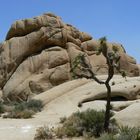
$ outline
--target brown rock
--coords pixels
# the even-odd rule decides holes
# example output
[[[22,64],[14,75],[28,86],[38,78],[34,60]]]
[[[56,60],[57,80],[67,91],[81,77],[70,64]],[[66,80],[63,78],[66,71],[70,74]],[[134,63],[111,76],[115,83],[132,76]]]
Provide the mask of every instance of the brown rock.
[[[25,99],[29,96],[35,95],[45,91],[55,86],[65,82],[72,79],[70,71],[71,69],[72,63],[75,58],[79,53],[83,53],[87,52],[87,59],[88,57],[95,73],[102,74],[106,74],[107,70],[106,61],[102,55],[98,56],[97,57],[95,53],[99,46],[99,40],[92,40],[92,37],[88,33],[81,32],[70,24],[65,24],[61,19],[61,18],[51,13],[49,13],[30,19],[20,20],[13,23],[8,33],[7,34],[6,41],[0,44],[0,88],[2,89],[5,99],[8,98],[12,100],[17,99]],[[121,56],[121,60],[120,65],[122,69],[126,70],[129,76],[135,76],[139,75],[138,67],[135,60],[131,57],[127,55],[122,45],[114,43],[107,43],[109,48],[112,49],[113,45],[117,47]],[[79,73],[82,71],[78,71]]]
[[[58,28],[62,28],[64,25],[64,24],[59,17],[52,14],[43,14],[43,15],[33,18],[23,20],[19,20],[12,24],[11,28],[10,29],[7,34],[6,39],[7,40],[13,37],[24,36],[34,31],[36,31],[40,29],[42,27],[47,27],[49,26]]]
[[[22,98],[33,93],[33,94],[40,93],[52,87],[53,86],[60,84],[70,79],[69,72],[70,71],[68,54],[67,54],[66,50],[63,49],[59,47],[52,47],[54,48],[47,49],[43,51],[39,54],[34,56],[29,57],[24,61],[23,61],[12,75],[5,85],[3,89],[4,94],[4,98],[11,98],[11,95],[13,95],[15,99],[19,96],[23,96]]]
[[[107,73],[107,69],[108,69],[106,64],[105,59],[102,55],[97,56],[96,53],[96,52],[98,49],[100,45],[99,41],[97,40],[88,40],[90,41],[83,42],[81,46],[82,46],[83,50],[88,53],[90,57],[90,61],[93,67],[94,71],[100,74]],[[139,70],[137,65],[136,64],[136,60],[132,57],[131,57],[128,55],[127,55],[125,50],[121,44],[115,43],[107,43],[108,46],[112,51],[112,47],[115,46],[118,48],[118,52],[121,57],[120,62],[120,68],[123,70],[125,70],[128,76],[139,76]]]

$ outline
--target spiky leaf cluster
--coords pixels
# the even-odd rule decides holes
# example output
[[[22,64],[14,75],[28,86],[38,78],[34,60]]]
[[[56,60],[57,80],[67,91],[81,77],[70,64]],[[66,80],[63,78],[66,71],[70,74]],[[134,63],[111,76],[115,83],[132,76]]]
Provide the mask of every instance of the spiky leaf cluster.
[[[107,41],[106,37],[103,37],[99,39],[100,43],[100,46],[97,51],[96,55],[100,55],[102,53],[105,57],[107,53],[107,48],[106,41]]]
[[[74,72],[77,68],[81,69],[82,62],[84,55],[85,54],[80,54],[82,53],[78,54],[75,58],[72,63],[71,69],[72,75],[73,78],[77,78],[75,72]]]
[[[100,47],[98,49],[96,54],[98,55],[102,54],[106,59],[122,76],[122,77],[126,77],[126,72],[124,70],[120,70],[119,61],[120,63],[120,58],[121,58],[118,52],[119,51],[117,46],[113,45],[112,48],[112,50],[109,50],[109,49],[106,42],[107,41],[106,37],[103,37],[99,39],[100,43]]]
[[[82,57],[85,55],[83,54],[78,54],[75,58],[73,62],[72,63],[72,71],[73,71],[78,67],[79,67],[80,64],[82,64]]]

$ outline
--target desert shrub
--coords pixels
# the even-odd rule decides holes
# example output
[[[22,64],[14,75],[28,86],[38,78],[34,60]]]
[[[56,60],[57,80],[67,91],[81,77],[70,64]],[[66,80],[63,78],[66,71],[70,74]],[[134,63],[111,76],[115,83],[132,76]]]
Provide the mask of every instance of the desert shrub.
[[[36,113],[34,111],[25,109],[24,111],[20,112],[19,113],[19,118],[24,118],[25,119],[32,118],[32,116]]]
[[[13,105],[14,107],[14,109],[9,112],[7,113],[9,114],[4,115],[3,118],[25,118],[23,119],[31,118],[36,112],[41,111],[41,110],[43,107],[43,105],[41,101],[39,100],[31,100],[27,102],[17,103]]]
[[[53,134],[52,130],[45,126],[44,127],[40,127],[36,130],[36,134],[35,135],[34,140],[43,140],[52,139],[53,138]]]
[[[5,100],[5,105],[10,106],[14,106],[19,104],[20,103],[16,101],[6,102]]]
[[[61,126],[58,127],[52,130],[44,127],[43,129],[41,126],[41,128],[37,130],[37,133],[35,137],[36,139],[37,136],[45,139],[46,138],[47,140],[49,134],[52,136],[54,136],[61,139],[67,137],[83,137],[87,139],[85,140],[92,140],[96,139],[93,137],[97,137],[101,135],[104,131],[104,117],[105,119],[104,113],[105,115],[104,111],[97,111],[90,109],[87,110],[83,112],[79,112],[73,113],[70,117],[66,118],[66,117],[60,119]],[[115,123],[113,119],[110,124],[115,125]],[[51,138],[54,139],[54,138],[55,137]]]
[[[57,128],[55,132],[56,132],[56,135],[60,138],[64,137],[62,136],[72,137],[76,136],[77,137],[82,135],[82,130],[83,132],[82,128],[83,130],[82,125],[82,120],[78,117],[75,115],[73,115],[68,118],[67,119],[63,124],[62,127]]]
[[[14,110],[10,112],[8,112],[8,114],[3,116],[3,118],[17,118],[15,119],[21,118],[25,119],[32,118],[32,116],[36,113],[34,111],[30,110],[26,110],[28,109],[21,111]]]
[[[113,134],[103,133],[105,134],[102,134],[100,138],[97,139],[99,140],[116,140]],[[122,138],[122,140],[123,140],[123,139]]]
[[[93,110],[88,110],[84,112],[79,113],[81,112],[74,113],[76,114],[73,115],[79,116],[77,117],[81,118],[82,122],[82,128],[83,128],[85,132],[91,133],[91,135],[98,136],[104,131],[104,126],[103,128],[104,124],[104,117],[105,119],[104,114],[105,114],[104,111],[98,111],[100,112]]]
[[[34,99],[30,100],[31,101],[27,102],[27,108],[35,111],[36,112],[41,111],[43,107],[42,101],[40,100],[32,100]]]
[[[21,111],[25,110],[26,107],[27,109],[26,103],[21,103],[20,105],[20,103],[14,106],[14,111]]]
[[[77,112],[73,114],[65,120],[61,127],[57,129],[56,134],[59,137],[65,136],[70,137],[77,136],[75,137],[80,136],[87,135],[91,137],[94,136],[98,137],[102,133],[104,132],[104,117],[105,119],[104,113],[105,115],[104,111],[97,111],[90,109],[87,110],[83,112]],[[114,123],[113,121],[112,123]]]
[[[107,133],[102,135],[98,140],[140,140],[140,128],[133,127],[123,126],[124,127],[120,127],[119,130],[118,134],[116,135],[111,134],[107,134]]]
[[[82,127],[81,129],[79,126],[77,128],[77,124],[80,124],[81,124],[81,120],[76,116],[77,117],[76,119],[74,115],[72,115],[65,121],[63,126],[61,127],[50,129],[47,127],[41,127],[36,130],[36,132],[34,140],[40,140],[55,139],[59,138],[62,139],[66,137],[76,137],[80,136],[84,137],[84,140],[140,140],[140,128],[133,127],[133,128],[127,126],[123,127],[120,127],[118,132],[117,134],[111,133],[102,133],[100,137],[96,138],[95,139],[94,135],[87,135],[90,134],[86,132],[84,135],[84,131],[85,132]],[[79,112],[78,115],[79,117]],[[75,125],[74,123],[75,121]]]
[[[121,139],[126,140],[140,140],[140,128],[133,127],[123,126],[119,128],[119,137],[118,135],[117,140],[123,140]]]
[[[120,136],[115,139],[116,140],[135,140],[137,139],[133,139],[133,136],[129,136],[128,134],[126,135],[118,135]]]
[[[30,100],[27,102],[25,102],[15,105],[15,109],[18,110],[22,111],[26,109],[32,110],[36,112],[41,111],[41,110],[43,107],[43,105],[41,101],[39,100],[32,100],[34,99]]]

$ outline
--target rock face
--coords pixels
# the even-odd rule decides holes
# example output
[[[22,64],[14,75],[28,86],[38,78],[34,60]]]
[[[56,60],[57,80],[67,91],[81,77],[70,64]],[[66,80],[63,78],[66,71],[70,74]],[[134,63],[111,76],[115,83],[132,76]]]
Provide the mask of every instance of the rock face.
[[[140,127],[140,108],[139,110],[140,105],[140,101],[136,101],[138,102],[134,103],[123,110],[117,113],[114,117],[118,122],[120,125],[124,125],[132,127]]]
[[[71,80],[71,73],[70,75],[71,64],[75,57],[80,53],[87,52],[89,56],[90,62],[93,67],[94,71],[99,74],[104,74],[107,72],[107,68],[105,60],[103,56],[96,56],[95,51],[99,46],[99,41],[94,39],[88,34],[80,31],[71,25],[66,24],[62,21],[60,17],[53,15],[55,14],[48,13],[34,18],[17,21],[13,23],[6,36],[6,40],[0,44],[0,87],[2,91],[4,99],[9,100],[26,100],[30,96],[44,92],[51,88],[67,81]],[[139,70],[137,65],[135,59],[127,55],[122,45],[120,44],[108,43],[108,45],[111,49],[114,44],[119,49],[119,53],[121,57],[120,65],[122,69],[127,71],[128,75],[133,76],[139,76]]]

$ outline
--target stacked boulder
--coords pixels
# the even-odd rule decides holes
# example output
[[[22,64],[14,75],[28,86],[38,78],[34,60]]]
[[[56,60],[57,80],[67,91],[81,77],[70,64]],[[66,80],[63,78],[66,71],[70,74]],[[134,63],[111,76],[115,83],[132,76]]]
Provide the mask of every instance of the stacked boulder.
[[[11,27],[7,34],[5,41],[0,44],[0,86],[2,94],[4,99],[11,101],[12,100],[27,100],[27,98],[37,94],[39,94],[53,87],[72,79],[70,71],[72,62],[77,55],[86,51],[89,57],[89,59],[94,71],[99,74],[107,74],[107,66],[104,58],[102,55],[98,56],[94,53],[99,46],[99,41],[94,39],[88,34],[80,31],[71,25],[64,23],[61,18],[51,13],[48,13],[34,18],[16,21]],[[139,76],[139,70],[137,65],[135,59],[126,54],[125,50],[121,44],[111,43],[107,43],[110,48],[111,48],[115,45],[118,49],[121,57],[120,64],[121,69],[123,69],[127,72],[129,76]]]

